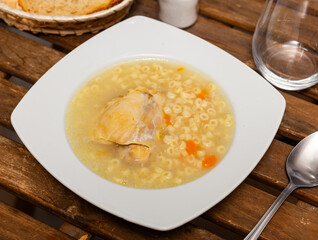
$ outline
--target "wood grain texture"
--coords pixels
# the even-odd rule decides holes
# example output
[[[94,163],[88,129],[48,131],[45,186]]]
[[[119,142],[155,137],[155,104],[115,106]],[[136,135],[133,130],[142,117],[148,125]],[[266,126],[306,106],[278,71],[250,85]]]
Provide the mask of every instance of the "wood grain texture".
[[[218,240],[222,238],[202,228],[193,225],[189,223],[173,231],[163,232],[154,231],[128,222],[105,212],[90,204],[73,193],[62,185],[45,170],[22,145],[0,136],[0,185],[9,191],[30,202],[51,212],[69,222],[87,231],[100,236],[112,239],[171,239],[183,239],[187,240],[194,239],[214,239]]]
[[[254,32],[258,21],[265,6],[265,0],[232,0],[228,1],[216,0],[200,0],[199,5],[199,13],[204,16],[220,21],[238,28],[246,30],[252,33]],[[281,0],[277,5],[280,11],[288,10],[295,15],[300,12],[303,16],[302,27],[309,29],[310,26],[315,28],[315,25],[311,25],[317,21],[317,16],[318,4],[313,1],[309,3],[299,0]],[[283,30],[290,31],[294,29],[287,28],[292,26],[290,25],[285,25],[286,29]],[[286,11],[283,16],[287,17]],[[307,13],[306,17],[304,17],[304,13]]]
[[[264,0],[235,0],[230,1],[216,0],[201,0],[200,2],[199,13],[205,16],[236,27],[252,32],[254,32],[257,22],[260,16],[262,10],[264,6],[265,2]]]
[[[59,60],[64,56],[64,54],[55,50],[42,45],[25,38],[0,27],[0,70],[9,74],[14,75],[18,77],[31,83],[35,83],[45,72]]]
[[[74,238],[78,240],[90,240],[92,239],[92,235],[91,234],[86,232],[79,228],[67,222],[64,222],[60,228],[59,230]]]
[[[50,42],[56,45],[65,49],[66,50],[70,51],[77,47],[95,35],[96,34],[89,33],[87,33],[80,36],[69,35],[61,37],[61,36],[50,34],[37,34],[37,36]]]
[[[305,209],[316,214],[318,214],[318,207],[316,207],[312,205],[302,201],[298,201],[296,204],[297,206]]]
[[[238,233],[245,235],[250,231],[267,210],[275,199],[275,197],[251,186],[243,183],[224,200],[205,214],[203,215],[208,219],[231,229],[236,229]],[[313,240],[317,239],[318,233],[318,215],[312,212],[302,208],[299,208],[295,205],[286,201],[274,216],[263,232],[259,239],[270,240],[292,239],[299,240]]]
[[[7,79],[9,76],[7,73],[3,72],[0,71],[0,78]]]
[[[157,237],[165,239],[173,238],[178,239],[203,239],[206,237],[216,237],[207,231],[188,224],[173,231],[163,233],[143,228],[127,222],[104,212],[89,204],[58,183],[52,176],[43,169],[25,148],[21,145],[4,138],[0,136],[0,185],[37,205],[41,206],[58,215],[68,221],[90,232],[115,239],[124,239],[129,236],[135,239],[153,239]],[[261,202],[269,203],[274,198],[266,194],[249,186],[234,191],[234,195],[223,205],[223,200],[220,206],[228,206],[230,204],[231,209],[216,207],[207,213],[207,218],[226,227],[239,233],[244,234],[248,232],[249,228],[253,226],[255,219],[263,213],[264,206],[267,206]],[[299,213],[303,212],[302,218],[308,218],[308,213],[298,210],[292,205],[285,210],[291,214],[291,216],[288,221],[291,226],[298,224]],[[305,197],[302,192],[297,193],[307,199],[311,194],[307,193],[316,190],[314,198],[317,205],[317,189],[304,189]],[[270,152],[278,152],[285,148],[286,155],[290,148],[281,143],[275,149],[271,149]],[[282,156],[277,164],[277,173],[283,173],[279,168],[285,160]],[[279,225],[283,233],[276,235],[280,237],[284,234],[289,231],[288,227]],[[310,234],[314,230],[309,226],[305,227],[301,226],[302,230]],[[309,218],[316,230],[318,218]],[[261,196],[262,201],[248,198],[252,196]],[[276,232],[276,224],[268,227],[272,231]],[[235,216],[240,213],[246,213],[242,217]],[[262,173],[262,167],[260,166],[258,171]],[[286,180],[283,179],[281,185],[285,184]],[[213,215],[217,209],[218,215]],[[250,209],[254,209],[250,216]],[[274,155],[270,160],[276,159]]]
[[[0,124],[8,128],[13,129],[12,125],[11,124],[10,117],[12,112],[18,103],[20,101],[27,91],[27,89],[26,89],[0,77],[0,104],[1,102],[0,109]]]
[[[273,187],[279,190],[283,190],[287,186],[288,182],[288,178],[286,174],[285,167],[286,161],[289,154],[293,148],[293,146],[287,144],[277,140],[274,140],[260,162],[252,172],[250,176],[259,181],[265,184]],[[294,196],[318,207],[318,188],[300,188],[293,193]]]
[[[299,141],[308,135],[318,130],[318,105],[293,96],[285,92],[281,92],[284,97],[286,101],[286,109],[279,129],[279,133],[286,137],[294,140]]]
[[[32,240],[36,239],[47,240],[75,240],[66,234],[51,227],[39,221],[20,211],[1,202],[0,203],[0,239],[9,240]]]

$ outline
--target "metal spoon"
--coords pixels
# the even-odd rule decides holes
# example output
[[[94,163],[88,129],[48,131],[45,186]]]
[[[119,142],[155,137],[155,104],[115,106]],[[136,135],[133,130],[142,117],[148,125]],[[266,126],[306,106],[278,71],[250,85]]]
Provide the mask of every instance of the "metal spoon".
[[[296,189],[300,187],[313,187],[318,186],[318,131],[308,136],[298,143],[288,156],[286,164],[286,170],[290,181],[286,188],[285,188],[271,206],[260,220],[244,240],[256,240],[259,236],[270,220],[287,197]]]

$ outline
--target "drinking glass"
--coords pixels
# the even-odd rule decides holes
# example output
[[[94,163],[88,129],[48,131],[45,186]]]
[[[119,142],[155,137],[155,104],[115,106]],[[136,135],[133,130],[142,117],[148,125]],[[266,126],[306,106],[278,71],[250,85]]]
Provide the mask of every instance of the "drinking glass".
[[[312,86],[318,82],[318,0],[267,0],[253,36],[253,42],[252,47],[254,60],[259,70],[267,80],[275,86],[287,90],[300,90]]]

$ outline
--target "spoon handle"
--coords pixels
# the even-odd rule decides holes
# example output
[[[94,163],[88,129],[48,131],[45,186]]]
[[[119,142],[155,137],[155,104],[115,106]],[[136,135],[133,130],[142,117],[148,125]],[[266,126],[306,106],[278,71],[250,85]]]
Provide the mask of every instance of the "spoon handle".
[[[262,232],[266,226],[278,209],[289,195],[293,191],[299,187],[290,182],[277,198],[270,207],[264,215],[246,237],[244,240],[257,240],[259,236]]]

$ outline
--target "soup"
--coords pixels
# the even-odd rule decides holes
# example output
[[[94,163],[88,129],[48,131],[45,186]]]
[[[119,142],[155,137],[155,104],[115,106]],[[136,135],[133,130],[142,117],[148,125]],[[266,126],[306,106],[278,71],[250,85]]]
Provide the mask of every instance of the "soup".
[[[119,184],[131,187],[152,189],[172,187],[192,181],[205,174],[212,169],[222,160],[229,148],[233,138],[235,122],[233,112],[230,103],[218,85],[205,75],[190,67],[180,63],[168,60],[152,59],[144,59],[126,62],[116,65],[101,71],[79,89],[70,102],[66,116],[66,131],[69,142],[75,154],[87,167],[97,174],[106,179]]]

